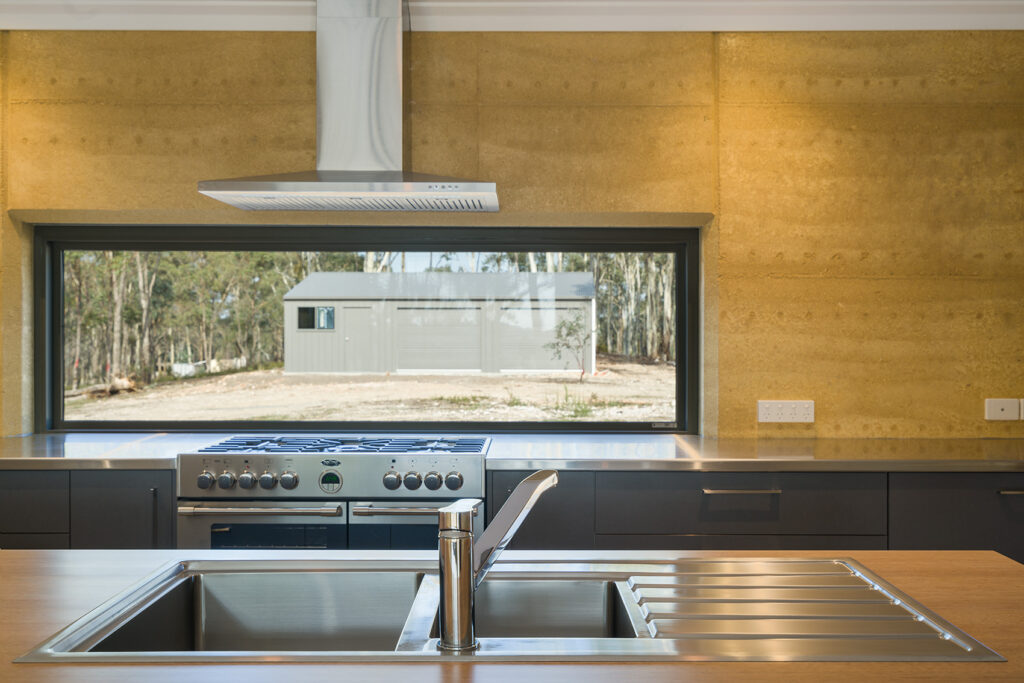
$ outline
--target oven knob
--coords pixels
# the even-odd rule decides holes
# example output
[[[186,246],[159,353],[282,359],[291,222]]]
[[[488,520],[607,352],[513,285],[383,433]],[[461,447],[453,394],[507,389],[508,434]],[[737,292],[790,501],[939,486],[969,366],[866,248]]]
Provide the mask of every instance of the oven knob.
[[[295,472],[286,471],[281,474],[280,479],[281,486],[286,489],[293,489],[297,487],[299,480],[298,476]]]
[[[243,489],[251,489],[255,487],[258,481],[257,476],[252,472],[246,471],[239,476],[238,481],[239,486]]]
[[[404,482],[405,487],[410,490],[416,490],[421,486],[422,482],[421,476],[416,472],[410,472],[405,475]]]
[[[424,476],[423,481],[424,485],[428,490],[435,491],[441,488],[443,484],[443,480],[440,474],[436,472],[429,472]]]
[[[229,471],[225,471],[220,475],[218,476],[217,481],[218,486],[222,489],[230,489],[235,485],[236,479],[235,475]]]
[[[447,474],[445,480],[445,484],[449,490],[457,490],[462,487],[464,479],[461,473],[452,471]]]
[[[197,486],[201,489],[208,489],[212,487],[216,480],[213,474],[208,471],[203,471],[197,478]]]
[[[275,487],[277,483],[277,477],[272,473],[268,471],[262,474],[259,478],[259,484],[261,488],[269,490]]]
[[[386,489],[391,490],[397,490],[402,485],[402,479],[398,472],[394,471],[388,471],[383,478],[383,484]]]

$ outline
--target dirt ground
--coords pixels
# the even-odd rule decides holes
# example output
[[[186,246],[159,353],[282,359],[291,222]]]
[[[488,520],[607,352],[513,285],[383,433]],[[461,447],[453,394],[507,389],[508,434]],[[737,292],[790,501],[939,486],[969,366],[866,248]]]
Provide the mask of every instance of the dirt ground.
[[[281,369],[252,371],[188,379],[154,385],[142,390],[103,398],[69,398],[65,405],[65,420],[103,421],[169,420],[180,421],[264,420],[327,421],[584,421],[673,422],[675,413],[675,366],[667,364],[638,364],[598,358],[598,373],[578,383],[578,374],[507,374],[381,375],[285,374]]]

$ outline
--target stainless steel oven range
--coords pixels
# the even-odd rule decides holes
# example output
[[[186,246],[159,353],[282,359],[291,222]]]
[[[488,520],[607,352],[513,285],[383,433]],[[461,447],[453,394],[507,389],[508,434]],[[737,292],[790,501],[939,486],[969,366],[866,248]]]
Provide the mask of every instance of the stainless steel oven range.
[[[178,548],[212,548],[437,549],[437,515],[431,511],[460,498],[484,498],[484,458],[491,441],[485,437],[447,436],[246,435],[234,437],[202,449],[178,455]],[[483,528],[484,510],[481,505],[475,520],[477,533]],[[387,507],[385,515],[374,513]]]

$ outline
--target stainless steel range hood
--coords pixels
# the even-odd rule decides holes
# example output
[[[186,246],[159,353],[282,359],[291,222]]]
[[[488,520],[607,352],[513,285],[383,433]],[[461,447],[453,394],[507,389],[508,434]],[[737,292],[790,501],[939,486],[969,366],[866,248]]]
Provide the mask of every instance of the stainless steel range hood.
[[[313,171],[198,182],[198,192],[242,209],[263,210],[454,211],[499,211],[495,184],[402,171],[402,0],[318,0],[316,32],[317,56],[317,169]]]

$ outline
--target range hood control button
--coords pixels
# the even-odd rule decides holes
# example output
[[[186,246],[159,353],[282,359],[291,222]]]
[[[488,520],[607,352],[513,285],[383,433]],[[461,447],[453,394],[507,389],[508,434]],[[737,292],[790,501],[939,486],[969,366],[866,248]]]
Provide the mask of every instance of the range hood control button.
[[[445,480],[445,484],[447,488],[454,491],[462,487],[464,481],[461,473],[452,471],[447,474]]]
[[[410,472],[405,475],[404,482],[405,487],[410,490],[416,490],[421,486],[422,482],[421,476],[416,472]]]
[[[443,480],[440,474],[436,472],[429,472],[424,476],[423,481],[424,484],[427,489],[433,491],[440,489],[443,484]]]
[[[383,478],[383,484],[386,489],[391,490],[397,490],[402,484],[402,479],[398,472],[392,471],[388,471]]]
[[[258,481],[258,479],[254,473],[248,471],[241,474],[238,479],[239,486],[243,489],[251,489],[255,487]]]
[[[217,477],[217,481],[218,487],[225,490],[233,487],[236,482],[235,474],[229,471],[225,471]]]
[[[259,478],[259,484],[261,488],[268,490],[274,488],[277,483],[277,479],[275,475],[269,471],[263,473]]]
[[[286,471],[281,474],[280,479],[281,486],[286,489],[292,489],[296,488],[299,482],[298,476],[295,472]]]
[[[199,488],[204,490],[209,489],[215,484],[215,476],[209,471],[204,471],[198,475],[196,483]]]

